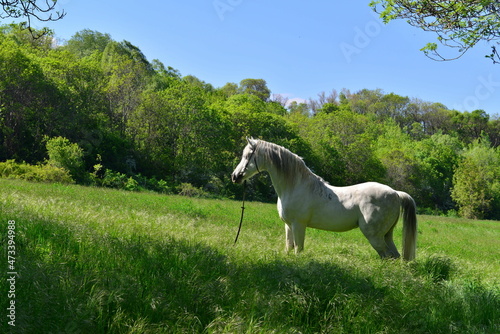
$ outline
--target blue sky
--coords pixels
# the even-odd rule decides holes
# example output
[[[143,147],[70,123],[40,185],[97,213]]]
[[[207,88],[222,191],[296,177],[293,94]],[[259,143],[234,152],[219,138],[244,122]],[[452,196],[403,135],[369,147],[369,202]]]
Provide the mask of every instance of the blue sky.
[[[77,32],[86,28],[109,34],[117,41],[127,40],[140,48],[149,60],[156,59],[179,70],[182,75],[193,75],[217,87],[229,82],[239,83],[244,78],[261,78],[266,80],[273,94],[280,94],[299,99],[316,98],[319,92],[345,88],[355,92],[364,88],[381,90],[432,102],[440,102],[451,108],[463,111],[483,109],[491,115],[500,114],[500,65],[494,65],[483,56],[491,50],[486,44],[480,45],[458,60],[450,62],[438,62],[428,59],[419,49],[428,42],[435,42],[435,35],[412,27],[400,19],[385,26],[368,5],[369,1],[297,1],[229,0],[155,1],[107,0],[59,0],[58,7],[67,11],[66,17],[59,21],[47,24],[38,23],[39,27],[46,25],[55,30],[57,38],[68,39]]]

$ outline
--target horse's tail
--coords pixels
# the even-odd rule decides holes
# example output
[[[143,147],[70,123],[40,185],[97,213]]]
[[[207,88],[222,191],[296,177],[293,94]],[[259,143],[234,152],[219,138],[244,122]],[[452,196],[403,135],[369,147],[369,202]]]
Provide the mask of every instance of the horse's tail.
[[[408,194],[404,192],[398,191],[398,194],[401,200],[401,205],[403,213],[403,258],[406,260],[413,260],[416,255],[417,224],[416,211],[416,205],[414,199]]]

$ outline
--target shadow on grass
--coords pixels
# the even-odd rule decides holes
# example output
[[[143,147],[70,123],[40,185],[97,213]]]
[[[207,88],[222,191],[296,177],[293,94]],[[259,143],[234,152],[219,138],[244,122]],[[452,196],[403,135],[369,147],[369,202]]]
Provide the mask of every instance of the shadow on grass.
[[[321,332],[449,332],[452,324],[456,330],[475,328],[479,332],[487,332],[498,318],[499,295],[491,295],[491,291],[478,289],[467,302],[460,294],[437,285],[414,287],[407,301],[401,299],[401,293],[390,287],[377,285],[370,277],[363,277],[335,264],[315,261],[299,261],[294,257],[277,260],[240,264],[215,249],[202,244],[171,238],[160,240],[142,236],[118,237],[94,234],[88,229],[75,230],[61,223],[37,220],[26,224],[24,229],[18,235],[19,246],[18,251],[19,276],[16,294],[17,316],[15,329],[2,322],[1,332],[38,333],[62,332],[76,333],[239,332],[268,331],[289,332],[298,331],[306,333]],[[482,312],[481,307],[486,299],[497,310],[474,317],[469,312]],[[447,308],[455,309],[455,313],[439,312]],[[1,291],[6,291],[6,282],[1,282]],[[432,309],[425,305],[436,305]]]

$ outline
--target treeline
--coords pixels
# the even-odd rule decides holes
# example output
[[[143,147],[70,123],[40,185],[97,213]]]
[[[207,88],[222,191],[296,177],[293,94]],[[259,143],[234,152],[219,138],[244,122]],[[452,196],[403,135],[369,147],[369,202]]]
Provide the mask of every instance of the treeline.
[[[239,160],[246,136],[258,137],[284,146],[301,155],[312,170],[334,185],[342,186],[365,181],[378,181],[412,194],[423,212],[458,214],[469,217],[500,219],[500,121],[489,117],[485,111],[459,112],[443,105],[367,89],[352,93],[348,90],[321,93],[307,103],[288,103],[285,97],[272,94],[263,79],[246,79],[217,88],[191,75],[185,76],[157,60],[149,61],[137,47],[127,41],[116,42],[107,34],[86,30],[79,32],[61,46],[54,45],[55,37],[50,35],[34,40],[30,34],[12,26],[2,26],[0,33],[0,160],[35,165],[57,160],[49,157],[48,144],[62,144],[60,152],[77,152],[78,170],[70,175],[77,183],[106,185],[116,178],[133,190],[142,188],[198,191],[231,198],[240,197],[241,188],[230,183],[230,173]],[[253,182],[250,193],[253,199],[274,200],[274,193],[269,179],[263,175]]]

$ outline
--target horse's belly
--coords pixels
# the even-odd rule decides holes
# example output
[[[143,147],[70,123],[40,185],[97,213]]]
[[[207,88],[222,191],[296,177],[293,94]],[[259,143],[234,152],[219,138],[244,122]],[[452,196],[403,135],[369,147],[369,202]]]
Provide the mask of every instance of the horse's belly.
[[[314,214],[308,224],[308,227],[324,230],[338,232],[342,232],[350,230],[358,227],[358,220],[357,216],[351,213],[347,213],[343,214],[337,212],[336,214],[326,215],[322,215]]]

